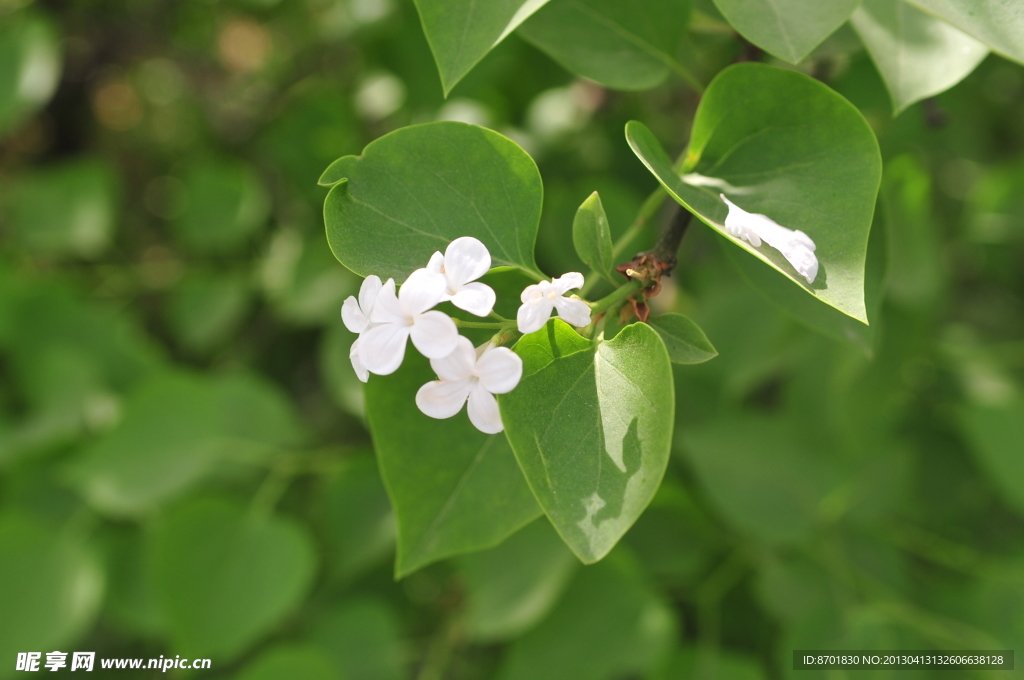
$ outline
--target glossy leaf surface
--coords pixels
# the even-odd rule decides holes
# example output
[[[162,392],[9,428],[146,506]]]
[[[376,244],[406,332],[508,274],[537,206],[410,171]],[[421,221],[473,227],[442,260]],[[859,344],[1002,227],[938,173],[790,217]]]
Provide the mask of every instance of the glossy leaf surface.
[[[988,45],[992,50],[1014,61],[1024,64],[1024,5],[1014,0],[909,0],[922,9],[943,19],[958,28]]]
[[[464,409],[451,419],[437,420],[424,415],[415,405],[415,394],[422,385],[436,378],[427,361],[410,347],[400,370],[389,376],[371,376],[365,390],[367,416],[383,478],[395,512],[397,523],[396,577],[403,576],[427,564],[449,556],[495,546],[542,513],[516,463],[504,434],[486,435],[472,426]]]
[[[859,3],[858,0],[715,0],[715,4],[725,18],[742,36],[771,54],[793,64],[798,63],[846,21]]]
[[[583,262],[604,275],[608,275],[613,265],[613,247],[608,219],[598,193],[594,192],[578,209],[573,224],[573,242],[578,255]]]
[[[425,266],[434,251],[444,251],[450,241],[463,236],[475,236],[489,248],[493,266],[511,266],[536,273],[533,250],[540,216],[543,190],[540,176],[533,159],[514,142],[490,130],[462,123],[444,122],[402,128],[369,144],[361,156],[346,156],[333,163],[319,180],[322,185],[333,185],[323,208],[328,240],[336,257],[347,267],[363,277],[372,274],[402,282],[413,270]]]
[[[532,490],[560,535],[583,562],[591,563],[604,557],[641,514],[658,488],[667,465],[674,418],[674,393],[669,356],[659,335],[645,323],[627,326],[613,340],[593,345],[565,323],[556,319],[534,334],[523,337],[514,348],[524,362],[524,375],[517,389],[498,398],[508,438]]]
[[[680,314],[669,313],[651,317],[648,323],[659,335],[665,344],[672,362],[679,364],[692,364],[705,362],[717,356],[717,352],[698,325],[690,319]]]
[[[861,322],[867,322],[864,294],[864,273],[869,233],[881,175],[881,161],[876,138],[861,114],[848,102],[826,86],[806,76],[758,64],[740,64],[724,70],[710,85],[697,112],[682,174],[677,172],[665,151],[644,124],[632,120],[625,131],[634,152],[676,200],[732,242],[778,270],[810,294]],[[727,233],[724,224],[729,209],[720,197],[723,192],[747,212],[764,214],[787,229],[804,231],[814,242],[820,268],[812,284],[799,275],[779,251],[764,243],[758,248]]]

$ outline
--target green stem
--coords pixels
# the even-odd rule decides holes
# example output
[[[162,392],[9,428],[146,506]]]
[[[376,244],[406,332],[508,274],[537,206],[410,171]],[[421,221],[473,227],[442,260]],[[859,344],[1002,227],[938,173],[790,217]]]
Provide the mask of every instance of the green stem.
[[[594,316],[611,308],[619,303],[623,302],[628,298],[643,288],[644,282],[639,280],[630,280],[619,288],[603,298],[595,302],[591,306],[591,314]]]
[[[452,317],[452,319],[457,327],[467,328],[484,329],[501,330],[516,327],[516,322],[511,320],[507,320],[503,322],[483,322],[467,321]]]

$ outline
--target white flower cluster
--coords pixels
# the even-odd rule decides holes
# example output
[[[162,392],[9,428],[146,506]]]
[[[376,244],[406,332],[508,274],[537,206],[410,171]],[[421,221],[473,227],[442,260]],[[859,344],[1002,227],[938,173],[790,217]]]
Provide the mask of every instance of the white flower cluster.
[[[517,386],[522,374],[522,360],[508,348],[496,346],[493,341],[476,348],[460,334],[452,317],[432,309],[443,300],[479,317],[491,315],[497,297],[493,289],[477,280],[491,268],[491,257],[485,245],[474,237],[461,237],[451,242],[443,255],[436,251],[425,268],[415,270],[397,290],[393,278],[383,282],[375,274],[365,278],[357,298],[351,295],[342,305],[341,316],[347,328],[358,335],[349,355],[358,379],[366,383],[370,374],[387,375],[396,371],[403,361],[408,339],[428,359],[439,379],[423,385],[416,395],[416,404],[425,415],[440,419],[452,417],[468,402],[467,412],[473,425],[489,435],[504,430],[495,395],[507,393]],[[517,318],[518,331],[524,334],[540,331],[554,310],[569,323],[579,327],[590,325],[590,306],[578,298],[565,298],[567,291],[584,285],[583,275],[573,272],[552,280],[528,286],[523,292]]]

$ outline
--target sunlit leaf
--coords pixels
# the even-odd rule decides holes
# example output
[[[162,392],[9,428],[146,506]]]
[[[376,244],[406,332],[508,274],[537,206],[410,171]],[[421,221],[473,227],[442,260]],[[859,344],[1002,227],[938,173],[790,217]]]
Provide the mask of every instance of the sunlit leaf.
[[[61,74],[62,56],[56,32],[50,22],[41,15],[34,12],[23,11],[5,15],[3,23],[0,27],[0,103],[0,138],[7,132],[48,101],[56,89]]]
[[[346,156],[334,162],[324,173],[319,183],[333,186],[325,202],[324,211],[328,240],[336,257],[351,270],[362,276],[394,277],[399,283],[417,268],[424,267],[433,252],[444,251],[450,241],[462,236],[475,236],[489,248],[493,266],[514,266],[539,277],[533,254],[542,201],[542,182],[534,160],[514,142],[488,129],[456,122],[443,122],[402,128],[369,144],[361,156]]]
[[[627,126],[627,139],[636,154],[676,200],[736,245],[780,271],[811,295],[862,322],[868,322],[864,300],[864,273],[870,227],[881,175],[881,159],[875,136],[858,110],[828,87],[804,75],[759,64],[740,64],[724,70],[710,85],[697,112],[682,172],[678,172],[660,144],[643,124],[632,120]],[[820,267],[811,284],[799,274],[779,251],[765,243],[756,248],[746,241],[728,234],[724,225],[729,209],[719,196],[724,193],[746,212],[763,214],[788,229],[804,231],[816,245],[815,253]]]
[[[644,323],[628,326],[610,341],[593,344],[557,318],[538,332],[523,337],[514,348],[524,361],[524,375],[517,389],[498,398],[508,438],[532,490],[557,531],[583,563],[592,563],[604,557],[642,513],[658,488],[668,461],[674,418],[674,394],[669,356],[659,335]]]
[[[445,95],[492,49],[549,0],[491,0],[482,3],[475,0],[415,0],[426,36],[437,65]]]
[[[608,220],[598,193],[594,192],[580,207],[573,222],[573,242],[577,253],[583,262],[604,275],[608,275],[613,265],[613,247]]]
[[[725,18],[743,37],[775,56],[794,64],[798,63],[846,21],[861,0],[714,0],[715,4]]]
[[[399,578],[429,563],[449,556],[495,546],[541,513],[518,467],[504,434],[486,435],[472,426],[464,410],[449,420],[436,420],[421,413],[415,405],[415,394],[422,385],[436,378],[425,359],[409,348],[401,369],[389,376],[371,376],[365,390],[367,416],[382,474],[396,515],[398,540],[395,573]]]
[[[987,44],[993,51],[1020,63],[1024,63],[1024,6],[1014,0],[909,0],[914,4],[924,10],[941,18],[963,31]]]
[[[949,89],[973,71],[988,53],[988,48],[982,43],[941,20],[901,0],[865,0],[852,16],[851,22],[861,38],[884,80],[892,98],[894,113],[898,113],[917,101]]]
[[[675,57],[676,49],[686,29],[690,13],[690,0],[646,0],[641,3],[626,3],[619,0],[551,0],[519,28],[517,33],[547,53],[571,72],[615,89],[630,90],[648,89],[662,82],[673,69],[681,69]]]

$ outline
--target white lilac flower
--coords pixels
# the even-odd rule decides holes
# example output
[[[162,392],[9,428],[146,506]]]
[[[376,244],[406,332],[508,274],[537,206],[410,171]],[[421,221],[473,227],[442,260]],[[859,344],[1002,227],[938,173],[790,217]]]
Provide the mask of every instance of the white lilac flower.
[[[402,364],[408,338],[425,357],[432,359],[443,358],[454,350],[459,336],[453,319],[440,311],[428,311],[442,300],[446,286],[445,277],[422,268],[413,272],[403,284],[396,297],[394,280],[390,280],[381,287],[369,316],[370,326],[359,337],[359,358],[366,370],[377,375],[387,375],[394,372]]]
[[[426,268],[444,275],[447,285],[443,300],[450,301],[457,307],[480,317],[487,316],[492,311],[496,297],[494,291],[487,285],[475,281],[488,272],[491,266],[491,257],[485,245],[474,237],[460,237],[451,242],[443,255],[435,251]]]
[[[374,303],[383,286],[380,278],[375,275],[371,275],[364,280],[360,288],[358,301],[355,296],[350,296],[344,301],[341,311],[343,322],[348,330],[361,336],[371,326],[370,317]],[[363,382],[367,382],[369,374],[362,362],[359,355],[360,338],[357,338],[350,349],[350,358],[357,377]],[[394,281],[389,279],[389,283],[393,289]]]
[[[522,376],[523,364],[519,356],[507,348],[494,346],[489,343],[475,349],[467,338],[459,336],[455,351],[442,359],[431,359],[431,366],[440,379],[423,385],[416,394],[416,404],[423,413],[433,418],[442,419],[457,415],[468,400],[467,411],[471,422],[477,429],[488,434],[495,434],[502,431],[503,427],[497,402],[493,395],[507,393],[517,386]]]
[[[730,235],[748,241],[755,247],[760,247],[762,240],[780,252],[799,274],[805,278],[809,284],[815,280],[819,267],[819,263],[814,252],[816,247],[812,239],[802,231],[788,229],[762,214],[752,214],[735,205],[726,196],[719,194],[730,210],[725,221],[725,228]]]
[[[589,325],[591,320],[589,307],[582,299],[565,297],[565,293],[572,289],[584,286],[584,276],[577,272],[570,272],[559,278],[528,286],[521,294],[522,303],[517,314],[518,330],[525,335],[534,332],[543,327],[553,310],[557,310],[559,316],[571,325],[582,327]]]

